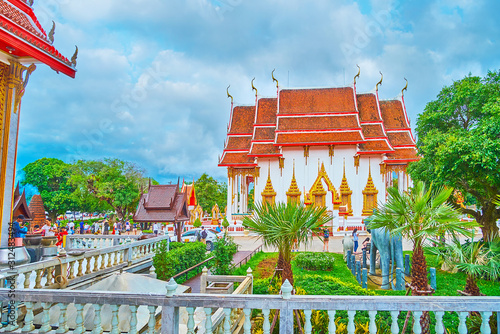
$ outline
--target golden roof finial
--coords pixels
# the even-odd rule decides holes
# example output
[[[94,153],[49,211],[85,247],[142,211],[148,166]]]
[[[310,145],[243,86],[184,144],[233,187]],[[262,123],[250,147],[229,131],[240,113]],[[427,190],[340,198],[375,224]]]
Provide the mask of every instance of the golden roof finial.
[[[257,98],[257,96],[258,92],[256,88],[253,83],[255,79],[255,77],[254,77],[251,82],[252,88],[252,90],[255,90],[255,94]]]
[[[354,77],[354,86],[356,83],[356,79],[359,78],[360,74],[360,68],[356,63],[356,65],[358,68],[358,72]]]
[[[379,71],[380,75],[381,73],[381,78],[380,80],[376,85],[376,91],[378,91],[378,86],[381,85],[382,85],[383,77],[383,76],[382,72]]]
[[[371,159],[369,156],[369,178],[371,178]]]
[[[226,90],[227,92],[227,97],[230,98],[231,98],[231,103],[233,103],[233,98],[231,94],[229,94],[228,88],[229,90],[230,86],[229,84]]]
[[[404,91],[406,91],[408,86],[408,80],[405,78],[404,78],[406,82],[406,84],[404,88],[403,88],[401,92],[403,97],[404,94]]]
[[[301,194],[300,190],[299,190],[295,176],[295,162],[293,159],[293,173],[291,183],[289,188],[287,192],[286,193],[287,196],[300,196]]]
[[[75,48],[76,48],[74,53],[71,59],[71,64],[74,66],[72,67],[76,67],[77,62],[76,62],[78,54],[78,48],[75,44]]]
[[[53,24],[48,36],[50,42],[53,43],[54,41],[55,26],[55,22],[53,20],[52,22]]]
[[[343,160],[343,178],[345,178],[345,157]]]
[[[274,70],[273,68],[272,75],[273,82],[276,82],[276,87],[279,88],[278,84],[278,80],[274,77],[275,68]]]

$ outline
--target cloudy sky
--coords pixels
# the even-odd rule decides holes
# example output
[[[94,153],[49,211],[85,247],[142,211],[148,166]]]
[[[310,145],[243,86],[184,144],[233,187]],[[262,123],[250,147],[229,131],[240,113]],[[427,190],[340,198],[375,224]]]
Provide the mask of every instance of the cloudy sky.
[[[277,92],[270,76],[273,69],[282,87],[332,87],[350,85],[359,65],[361,69],[358,92],[372,91],[382,72],[385,78],[378,94],[384,99],[397,97],[408,78],[409,84],[405,99],[413,128],[426,103],[434,99],[442,87],[470,73],[481,76],[500,67],[500,24],[498,20],[500,2],[483,0],[402,1],[376,0],[356,2],[337,0],[102,0],[35,0],[34,9],[43,27],[48,31],[55,20],[56,25],[54,46],[70,59],[76,43],[79,49],[76,79],[71,79],[41,64],[33,74],[23,99],[17,169],[41,157],[56,157],[68,162],[77,159],[97,159],[113,157],[135,162],[161,183],[176,180],[178,176],[188,179],[198,178],[204,171],[221,180],[225,179],[225,168],[217,168],[217,160],[222,151],[230,109],[225,88],[229,85],[236,104],[252,104],[255,98],[250,83],[253,77],[260,96],[274,96]]]

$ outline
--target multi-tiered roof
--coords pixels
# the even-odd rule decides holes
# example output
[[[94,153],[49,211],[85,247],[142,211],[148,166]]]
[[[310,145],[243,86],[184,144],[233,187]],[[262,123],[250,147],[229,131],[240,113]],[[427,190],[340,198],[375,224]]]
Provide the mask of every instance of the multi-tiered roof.
[[[232,108],[226,142],[219,166],[236,167],[255,167],[254,157],[282,157],[279,146],[346,145],[359,144],[357,154],[387,154],[386,164],[401,164],[418,159],[415,142],[411,131],[403,97],[399,99],[379,101],[378,92],[357,94],[355,85],[351,87],[307,89],[279,89],[277,98],[258,98],[255,106],[236,106]]]

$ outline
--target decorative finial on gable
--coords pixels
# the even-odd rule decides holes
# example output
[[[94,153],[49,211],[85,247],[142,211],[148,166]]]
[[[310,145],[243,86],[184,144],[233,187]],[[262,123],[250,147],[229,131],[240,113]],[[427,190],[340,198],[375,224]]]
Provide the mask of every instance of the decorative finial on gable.
[[[228,88],[229,90],[230,86],[229,84],[226,90],[227,92],[227,97],[230,98],[231,98],[231,103],[233,103],[233,98],[231,94],[229,94]]]
[[[54,41],[55,26],[55,22],[53,20],[52,22],[53,24],[48,36],[50,42],[53,43]]]
[[[356,83],[356,79],[359,78],[360,74],[360,65],[359,67],[356,63],[356,65],[358,68],[358,72],[354,77],[354,86]]]
[[[381,78],[380,80],[376,85],[376,91],[378,91],[378,86],[381,85],[382,85],[383,77],[383,76],[382,72],[379,71],[380,75],[381,73]]]
[[[279,88],[278,81],[274,76],[275,69],[273,69],[272,74],[273,83],[274,82],[276,82],[276,87]]]
[[[255,96],[257,97],[258,92],[256,88],[253,83],[255,79],[255,77],[254,77],[251,82],[252,88],[252,90],[255,90]]]
[[[76,67],[77,62],[76,62],[78,54],[78,48],[75,44],[75,53],[73,55],[71,59],[71,64],[72,62],[73,67]]]
[[[404,91],[406,91],[408,86],[408,80],[405,78],[404,78],[406,82],[406,84],[404,88],[403,88],[401,92],[403,97],[404,94]]]

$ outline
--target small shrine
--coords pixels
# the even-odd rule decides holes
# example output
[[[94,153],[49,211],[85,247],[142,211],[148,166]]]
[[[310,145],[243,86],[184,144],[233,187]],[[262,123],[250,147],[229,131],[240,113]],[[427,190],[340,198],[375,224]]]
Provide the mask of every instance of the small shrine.
[[[234,106],[231,94],[231,105],[224,149],[218,166],[227,168],[228,183],[227,216],[228,221],[240,221],[248,211],[249,192],[254,189],[254,201],[264,203],[291,202],[326,207],[334,216],[333,227],[335,232],[355,229],[364,229],[363,219],[371,215],[378,204],[385,202],[388,188],[397,183],[401,190],[405,190],[413,184],[406,170],[409,162],[418,160],[415,140],[412,133],[404,99],[407,83],[397,98],[389,100],[381,100],[378,93],[383,76],[371,92],[361,93],[357,92],[356,81],[360,76],[359,70],[351,85],[346,87],[308,88],[281,88],[273,74],[272,78],[276,83],[276,95],[272,97],[261,97],[252,81],[252,87],[255,92],[255,104],[250,106]]]
[[[43,226],[46,220],[45,210],[44,206],[43,201],[40,194],[39,196],[38,194],[32,197],[29,205],[29,209],[33,217],[33,221],[30,225],[30,232],[32,231],[34,226],[37,225],[41,228]]]
[[[27,221],[32,221],[33,219],[33,215],[31,212],[27,203],[25,192],[24,189],[22,193],[20,193],[20,188],[18,183],[17,185],[14,192],[14,202],[12,214],[14,220],[18,216],[22,214],[25,218],[24,220]]]
[[[187,193],[179,190],[179,183],[166,185],[153,185],[149,182],[148,192],[142,195],[133,218],[134,222],[139,223],[142,229],[150,228],[153,223],[170,223],[174,224],[178,242],[181,241],[181,234],[184,226],[184,222],[189,221],[190,215],[188,208]]]
[[[62,55],[54,46],[55,22],[52,26],[48,34],[41,26],[32,8],[33,1],[17,0],[5,0],[0,3],[0,100],[2,107],[0,111],[0,231],[0,247],[6,247],[8,243],[8,236],[9,224],[12,220],[12,209],[15,205],[16,200],[14,192],[18,135],[22,98],[25,93],[29,78],[36,68],[35,62],[45,64],[55,71],[74,78],[76,73],[77,48],[71,60]]]

